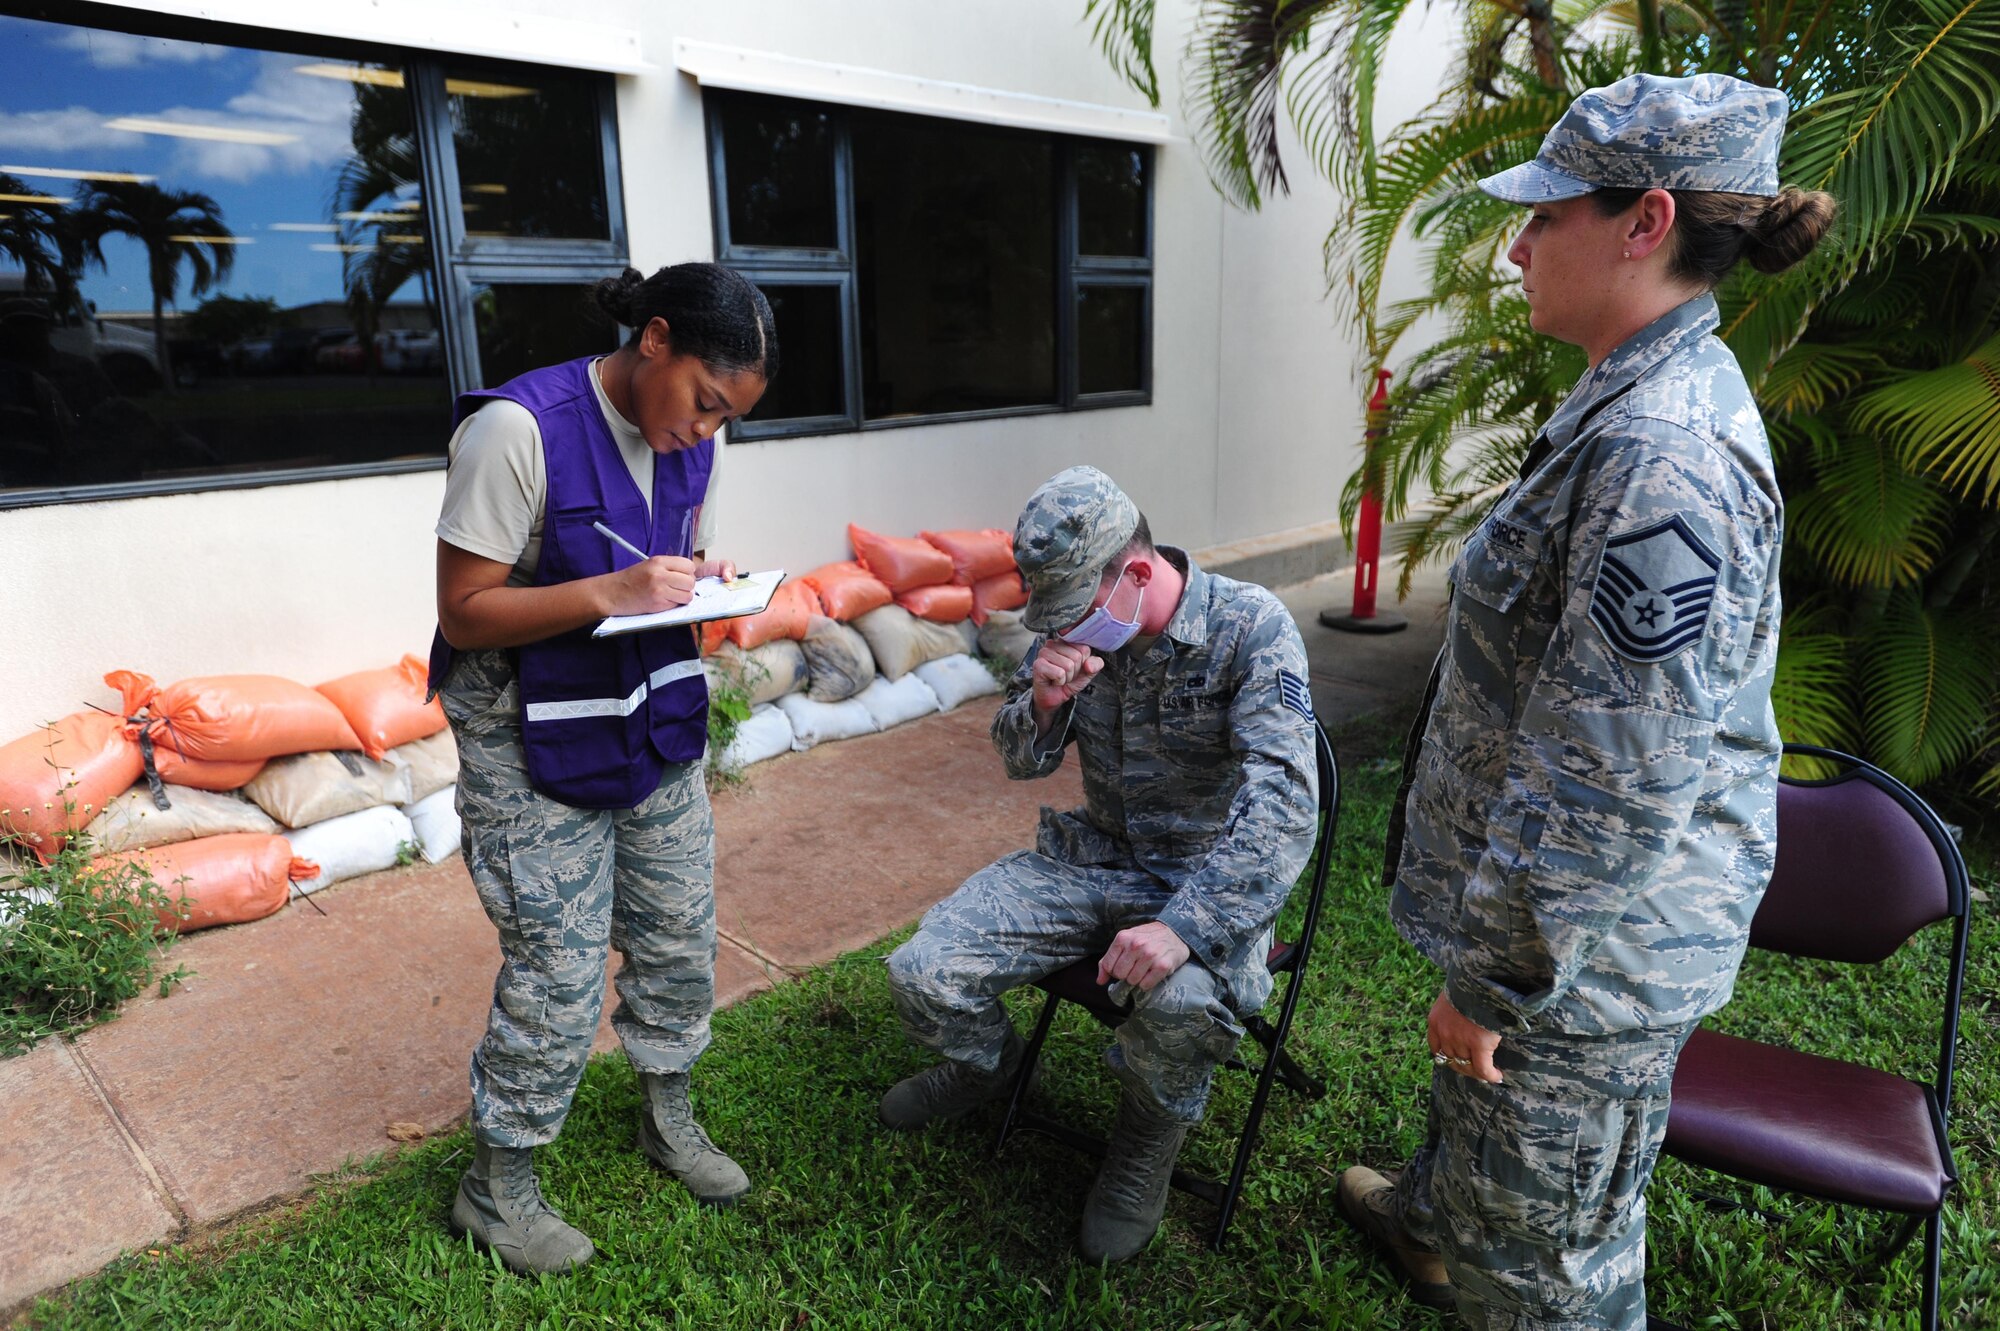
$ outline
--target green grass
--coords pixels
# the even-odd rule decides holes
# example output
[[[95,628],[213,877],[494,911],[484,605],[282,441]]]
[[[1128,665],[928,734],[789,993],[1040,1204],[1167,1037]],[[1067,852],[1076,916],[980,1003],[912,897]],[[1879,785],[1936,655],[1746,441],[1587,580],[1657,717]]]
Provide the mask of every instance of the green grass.
[[[912,1139],[880,1131],[873,1114],[881,1090],[925,1061],[897,1030],[880,962],[892,939],[717,1015],[714,1047],[696,1074],[697,1105],[714,1136],[750,1170],[757,1190],[734,1213],[704,1214],[633,1149],[639,1089],[622,1056],[591,1064],[563,1138],[540,1157],[550,1199],[599,1243],[599,1260],[569,1278],[519,1279],[448,1234],[445,1221],[470,1145],[463,1130],[331,1181],[310,1199],[201,1243],[131,1256],[28,1315],[33,1327],[347,1328],[520,1327],[1449,1327],[1457,1323],[1414,1307],[1334,1213],[1335,1177],[1347,1162],[1396,1163],[1422,1136],[1427,1071],[1421,1023],[1437,980],[1391,932],[1375,876],[1394,773],[1387,762],[1351,763],[1335,878],[1293,1049],[1329,1083],[1327,1098],[1308,1103],[1279,1088],[1229,1249],[1217,1256],[1203,1246],[1210,1208],[1176,1195],[1161,1238],[1134,1264],[1101,1273],[1073,1257],[1074,1231],[1092,1165],[1042,1138],[1017,1137],[1000,1160],[989,1159],[990,1115]],[[1733,1188],[1667,1161],[1651,1191],[1650,1274],[1655,1310],[1698,1328],[1915,1328],[1919,1253],[1912,1247],[1883,1272],[1867,1262],[1883,1224],[1856,1211],[1754,1196],[1781,1219],[1714,1213],[1687,1195],[1689,1185]],[[1819,968],[1754,959],[1720,1025],[1739,1032],[1791,1038],[1920,1074],[1933,1054],[1939,945],[1917,947],[1859,987],[1825,983]],[[2000,932],[1990,903],[1978,906],[1953,1137],[1964,1182],[1946,1213],[1945,1325],[2000,1326],[2000,1190],[1995,1184],[2000,1098],[1994,1035],[2000,1016]],[[1100,1128],[1114,1104],[1100,1033],[1072,1011],[1053,1032],[1042,1101]],[[1223,1164],[1249,1096],[1249,1078],[1227,1071],[1187,1155],[1210,1171]]]

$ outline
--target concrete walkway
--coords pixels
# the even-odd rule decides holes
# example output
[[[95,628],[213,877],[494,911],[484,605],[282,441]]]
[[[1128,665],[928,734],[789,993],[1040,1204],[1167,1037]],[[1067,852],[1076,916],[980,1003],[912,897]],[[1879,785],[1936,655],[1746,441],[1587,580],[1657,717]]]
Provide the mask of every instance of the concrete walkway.
[[[287,909],[265,921],[190,935],[169,956],[195,974],[168,999],[147,996],[71,1045],[56,1040],[0,1065],[0,1312],[93,1271],[125,1250],[177,1241],[309,1188],[315,1176],[461,1121],[467,1109],[467,1059],[483,1028],[498,958],[494,935],[457,857],[441,865],[397,869],[335,886]],[[1032,841],[1038,806],[1079,800],[1075,765],[1040,783],[1008,783],[987,741],[993,699],[887,732],[776,759],[753,768],[749,789],[717,799],[718,1004],[727,1004],[905,926],[982,864]],[[1335,733],[1368,713],[1406,711],[1439,643],[1440,577],[1425,577],[1405,608],[1411,629],[1385,638],[1335,633],[1315,623],[1318,610],[1349,608],[1350,576],[1335,574],[1282,591],[1307,641],[1316,707]],[[600,1050],[617,1047],[606,1022],[597,1035]]]

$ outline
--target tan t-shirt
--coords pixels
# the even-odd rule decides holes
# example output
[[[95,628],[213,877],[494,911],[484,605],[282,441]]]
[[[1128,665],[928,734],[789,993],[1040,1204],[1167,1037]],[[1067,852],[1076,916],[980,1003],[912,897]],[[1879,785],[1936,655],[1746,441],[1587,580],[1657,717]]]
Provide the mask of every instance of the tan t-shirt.
[[[508,585],[533,585],[539,558],[547,496],[546,459],[536,417],[519,403],[496,398],[461,422],[449,442],[446,491],[436,535],[447,543],[482,557],[514,565]],[[600,409],[626,466],[651,511],[655,454],[637,429],[614,408],[605,393],[594,365],[590,378]],[[712,550],[715,537],[715,505],[723,448],[716,447],[693,541],[694,550]]]

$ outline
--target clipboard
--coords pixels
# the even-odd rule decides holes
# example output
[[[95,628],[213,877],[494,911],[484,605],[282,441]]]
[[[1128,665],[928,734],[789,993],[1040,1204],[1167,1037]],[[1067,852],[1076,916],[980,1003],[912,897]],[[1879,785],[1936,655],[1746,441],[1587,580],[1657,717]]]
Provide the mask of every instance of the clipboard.
[[[592,632],[593,640],[662,628],[757,614],[766,609],[785,576],[784,570],[776,569],[742,575],[728,583],[710,577],[696,582],[693,599],[685,605],[649,614],[612,616],[601,621]]]

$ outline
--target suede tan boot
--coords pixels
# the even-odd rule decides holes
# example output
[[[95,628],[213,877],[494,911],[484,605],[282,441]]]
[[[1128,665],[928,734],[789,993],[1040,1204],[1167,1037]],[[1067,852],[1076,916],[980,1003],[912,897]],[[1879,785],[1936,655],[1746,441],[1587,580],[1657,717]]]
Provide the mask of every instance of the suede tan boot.
[[[640,1115],[638,1146],[647,1157],[686,1187],[700,1204],[718,1208],[735,1205],[751,1188],[746,1174],[731,1158],[716,1147],[694,1117],[690,1100],[688,1074],[639,1074],[647,1102]]]
[[[474,1162],[462,1179],[451,1217],[454,1234],[470,1234],[476,1242],[496,1253],[507,1267],[520,1274],[556,1273],[582,1266],[595,1256],[592,1240],[564,1221],[543,1199],[533,1168],[533,1148],[505,1148],[476,1142]]]
[[[1349,1224],[1375,1242],[1390,1258],[1408,1285],[1412,1299],[1423,1306],[1440,1309],[1454,1308],[1455,1299],[1444,1263],[1435,1248],[1412,1237],[1392,1214],[1390,1205],[1398,1176],[1358,1166],[1345,1169],[1339,1179],[1336,1207]]]

